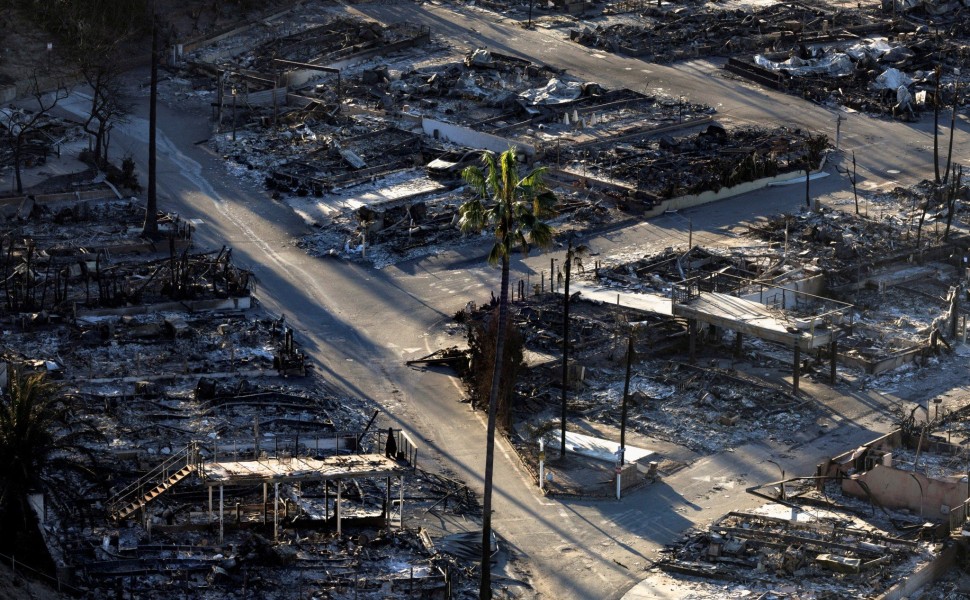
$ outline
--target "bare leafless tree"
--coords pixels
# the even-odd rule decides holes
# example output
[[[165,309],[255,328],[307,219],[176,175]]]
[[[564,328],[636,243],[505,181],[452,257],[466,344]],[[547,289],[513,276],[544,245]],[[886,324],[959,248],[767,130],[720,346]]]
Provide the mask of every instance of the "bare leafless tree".
[[[108,164],[108,140],[110,132],[115,125],[125,123],[133,105],[125,93],[122,79],[123,73],[120,47],[125,41],[109,31],[97,28],[93,25],[82,22],[77,26],[76,41],[77,47],[76,52],[78,68],[85,81],[91,87],[91,101],[88,115],[83,125],[84,130],[94,138],[94,162],[99,168]]]
[[[9,160],[14,169],[17,193],[23,194],[22,168],[26,158],[29,144],[33,139],[41,135],[41,131],[48,119],[50,113],[68,94],[68,89],[60,84],[51,92],[44,91],[36,73],[31,77],[30,90],[30,100],[23,109],[9,107],[0,109],[0,133],[9,149]]]
[[[857,166],[854,152],[852,152],[852,167],[851,172],[846,166],[845,168],[836,166],[836,170],[842,175],[846,176],[852,185],[855,205],[855,214],[858,215],[860,211],[859,208],[859,200],[857,190]]]

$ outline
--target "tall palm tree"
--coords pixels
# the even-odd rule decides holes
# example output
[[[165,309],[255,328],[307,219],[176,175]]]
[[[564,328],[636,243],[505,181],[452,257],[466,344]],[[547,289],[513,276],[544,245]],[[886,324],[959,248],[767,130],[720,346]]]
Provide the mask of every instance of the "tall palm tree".
[[[100,436],[95,430],[78,422],[75,409],[65,397],[59,385],[48,380],[45,373],[24,374],[11,368],[8,391],[0,396],[0,518],[1,522],[23,532],[30,520],[26,502],[28,492],[52,480],[53,470],[72,471],[94,479],[93,456],[81,443],[86,439]]]
[[[546,169],[539,167],[520,177],[514,148],[510,148],[497,156],[487,151],[482,158],[483,167],[469,166],[462,173],[463,179],[476,191],[476,197],[463,204],[459,210],[459,226],[463,232],[480,232],[486,229],[494,230],[495,242],[488,256],[488,264],[501,264],[501,280],[496,349],[488,407],[485,480],[484,484],[480,600],[491,599],[490,558],[491,536],[491,505],[496,414],[509,316],[509,299],[510,255],[516,247],[527,253],[532,245],[547,249],[552,243],[553,229],[541,219],[553,215],[558,199],[544,184],[543,179]]]

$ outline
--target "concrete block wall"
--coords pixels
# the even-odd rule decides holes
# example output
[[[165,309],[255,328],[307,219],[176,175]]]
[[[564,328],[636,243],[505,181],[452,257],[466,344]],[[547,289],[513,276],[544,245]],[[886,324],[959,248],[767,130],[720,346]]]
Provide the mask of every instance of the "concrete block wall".
[[[904,600],[905,598],[918,597],[914,595],[919,589],[937,580],[953,567],[961,544],[951,543],[941,552],[937,558],[919,568],[910,575],[878,597],[877,600]]]

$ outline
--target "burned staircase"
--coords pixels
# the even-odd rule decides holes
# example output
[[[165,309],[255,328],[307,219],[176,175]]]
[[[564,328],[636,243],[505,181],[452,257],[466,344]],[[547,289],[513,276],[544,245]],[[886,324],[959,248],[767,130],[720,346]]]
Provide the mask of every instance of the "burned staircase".
[[[179,452],[173,455],[115,495],[108,503],[108,509],[111,521],[118,523],[124,520],[159,497],[168,490],[199,470],[199,456],[196,443],[191,443]]]

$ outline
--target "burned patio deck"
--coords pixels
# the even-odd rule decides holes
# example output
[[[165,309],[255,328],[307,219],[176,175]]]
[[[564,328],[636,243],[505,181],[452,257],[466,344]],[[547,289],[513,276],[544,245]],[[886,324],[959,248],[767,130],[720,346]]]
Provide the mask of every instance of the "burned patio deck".
[[[572,283],[573,291],[578,291],[584,299],[628,308],[646,313],[694,320],[793,347],[797,344],[801,350],[808,351],[828,345],[835,339],[838,329],[830,323],[828,317],[840,310],[809,317],[797,317],[794,312],[770,306],[756,300],[752,300],[721,292],[702,292],[695,288],[690,291],[682,289],[686,284],[675,286],[674,299],[657,294],[643,293],[591,285],[582,282]],[[789,296],[800,293],[788,290]]]
[[[735,354],[739,354],[743,336],[748,335],[793,348],[792,379],[793,391],[797,392],[799,384],[801,351],[811,352],[827,346],[830,360],[830,379],[834,382],[838,337],[845,327],[851,329],[852,305],[791,289],[771,283],[739,278],[723,272],[715,272],[673,284],[669,299],[661,295],[626,291],[581,284],[576,287],[586,299],[628,307],[645,313],[674,316],[688,322],[690,358],[695,360],[698,337],[698,323],[735,331]],[[788,309],[789,305],[799,308],[798,312]],[[814,311],[808,312],[806,307],[815,307]]]
[[[280,526],[280,484],[288,482],[337,481],[334,511],[338,536],[342,532],[341,487],[340,480],[386,477],[384,517],[388,516],[391,496],[391,476],[398,477],[400,527],[404,527],[404,476],[407,471],[406,464],[379,454],[329,456],[321,459],[299,457],[279,457],[240,461],[208,462],[202,464],[202,477],[209,494],[209,523],[219,522],[219,543],[223,544],[226,510],[224,495],[225,486],[263,485],[263,521],[267,524],[272,505],[274,539],[278,539]],[[214,504],[213,491],[218,487],[218,509]],[[274,499],[269,502],[269,489],[272,483]]]
[[[296,481],[313,481],[400,476],[404,475],[407,468],[397,461],[379,454],[333,456],[317,459],[303,457],[283,458],[264,458],[256,460],[217,462],[208,462],[204,464],[204,477],[206,486],[239,485]]]
[[[757,338],[784,344],[791,347],[798,346],[801,350],[810,351],[829,344],[834,340],[835,330],[829,327],[817,327],[815,318],[802,319],[796,317],[790,312],[768,306],[759,302],[717,292],[701,292],[697,296],[682,302],[673,301],[672,313],[674,316],[697,321],[751,335]]]

